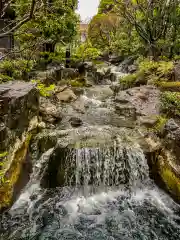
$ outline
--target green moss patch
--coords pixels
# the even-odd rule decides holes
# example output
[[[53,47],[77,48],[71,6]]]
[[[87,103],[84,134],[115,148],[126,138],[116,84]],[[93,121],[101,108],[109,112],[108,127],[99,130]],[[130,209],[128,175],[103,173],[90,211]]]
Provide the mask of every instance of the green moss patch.
[[[10,168],[6,174],[5,177],[6,181],[0,185],[0,209],[6,208],[11,204],[13,192],[13,188],[17,181],[19,177],[20,173],[22,169],[22,164],[25,159],[29,145],[29,143],[31,138],[31,134],[28,134],[24,142],[21,147],[17,150],[14,156],[14,158]]]
[[[162,159],[164,158],[160,156],[158,160],[159,169],[159,173],[169,192],[175,196],[179,201],[180,199],[180,178],[174,170],[169,164],[167,159]]]

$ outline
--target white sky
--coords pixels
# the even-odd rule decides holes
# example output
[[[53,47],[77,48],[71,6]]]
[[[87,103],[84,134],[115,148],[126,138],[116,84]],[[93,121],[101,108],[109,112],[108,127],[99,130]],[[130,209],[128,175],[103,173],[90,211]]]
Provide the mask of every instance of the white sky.
[[[100,0],[79,0],[79,3],[78,12],[80,15],[82,20],[84,20],[93,16],[97,13],[97,10],[99,3]]]

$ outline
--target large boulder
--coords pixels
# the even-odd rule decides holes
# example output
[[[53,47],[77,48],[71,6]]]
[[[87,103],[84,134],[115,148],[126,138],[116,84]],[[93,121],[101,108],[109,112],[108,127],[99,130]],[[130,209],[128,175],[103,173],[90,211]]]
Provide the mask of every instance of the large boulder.
[[[0,111],[0,154],[5,156],[5,158],[1,159],[2,163],[2,167],[3,176],[1,173],[1,180],[5,179],[8,181],[0,181],[0,209],[8,207],[11,202],[13,194],[14,188],[19,178],[23,164],[26,159],[28,149],[30,140],[33,132],[32,131],[37,128],[38,124],[39,106],[39,95],[34,84],[30,83],[20,82],[15,81],[0,85],[0,100],[1,104]]]
[[[169,119],[165,125],[164,127],[162,136],[164,140],[164,144],[166,147],[168,149],[174,152],[174,153],[179,164],[180,164],[180,131],[180,125],[177,121],[173,119]]]
[[[77,97],[74,93],[73,90],[69,89],[71,88],[66,88],[62,91],[58,92],[56,92],[56,96],[57,100],[61,101],[62,102],[69,102],[74,101],[78,98]]]
[[[135,87],[124,91],[119,91],[116,96],[115,101],[116,102],[127,102],[135,107],[137,115],[144,116],[157,116],[160,112],[160,92],[156,87],[152,86],[143,86],[139,87]]]
[[[51,103],[49,99],[45,98],[40,98],[40,114],[42,117],[44,122],[53,123],[59,123],[62,119],[61,107],[57,107],[55,104]]]

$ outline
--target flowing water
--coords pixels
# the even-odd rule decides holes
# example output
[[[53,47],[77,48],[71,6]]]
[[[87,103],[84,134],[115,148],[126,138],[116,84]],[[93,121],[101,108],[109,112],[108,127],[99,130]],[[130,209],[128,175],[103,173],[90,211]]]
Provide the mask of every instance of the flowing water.
[[[60,185],[53,183],[49,180],[48,185],[42,187],[41,182],[45,175],[47,165],[55,150],[54,146],[46,152],[34,163],[32,176],[29,182],[22,192],[19,198],[14,204],[9,211],[5,213],[1,216],[0,235],[0,239],[5,240],[31,239],[44,240],[50,240],[54,239],[65,240],[75,239],[82,240],[176,240],[180,239],[180,207],[165,193],[156,186],[149,177],[149,171],[146,158],[143,152],[137,144],[123,143],[119,142],[113,142],[109,145],[97,146],[90,147],[86,146],[77,148],[68,148],[63,158],[64,164],[58,167],[64,172],[64,183]],[[92,97],[91,104],[93,111],[96,111],[101,105],[101,101]],[[102,134],[105,128],[93,126],[95,128],[97,136]],[[59,156],[59,162],[61,162],[63,156]],[[49,174],[49,178],[54,178],[53,174]],[[87,96],[84,96],[85,101],[89,101]],[[109,98],[107,98],[105,103],[109,102]],[[90,133],[93,128],[89,128]],[[120,133],[119,138],[123,138]]]

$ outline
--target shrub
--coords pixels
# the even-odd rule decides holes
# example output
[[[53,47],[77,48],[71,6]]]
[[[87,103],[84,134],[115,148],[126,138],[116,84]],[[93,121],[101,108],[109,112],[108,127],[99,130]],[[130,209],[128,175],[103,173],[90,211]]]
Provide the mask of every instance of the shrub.
[[[15,79],[27,79],[28,75],[28,73],[32,71],[34,65],[34,61],[30,61],[23,59],[19,59],[15,60],[5,60],[0,62],[0,71],[2,74],[2,75],[11,77]]]
[[[0,62],[0,72],[3,74],[10,76],[12,76],[12,74],[14,69],[14,65],[12,60],[4,60]]]
[[[158,64],[157,73],[161,76],[165,76],[163,75],[167,76],[165,75],[171,74],[172,71],[174,66],[173,63],[174,62],[168,61],[160,61]]]
[[[169,115],[180,116],[180,93],[178,92],[173,92],[167,91],[161,94],[161,99],[162,105],[161,103],[162,111],[165,112]]]
[[[91,43],[90,42],[86,42],[82,44],[76,49],[76,50],[73,57],[76,59],[82,59],[83,61],[86,60],[94,60],[98,58],[100,56],[101,52],[99,49],[93,47]]]
[[[36,83],[37,88],[41,96],[46,97],[50,97],[53,92],[55,90],[55,86],[56,85],[52,84],[51,85],[47,87],[48,86],[44,86],[46,85],[40,82],[42,81],[38,80],[32,80],[33,83]]]
[[[13,80],[13,78],[6,75],[0,74],[0,83],[11,81]]]
[[[158,68],[158,62],[153,61],[151,60],[145,59],[139,63],[139,70],[145,73],[146,74],[150,73]]]

